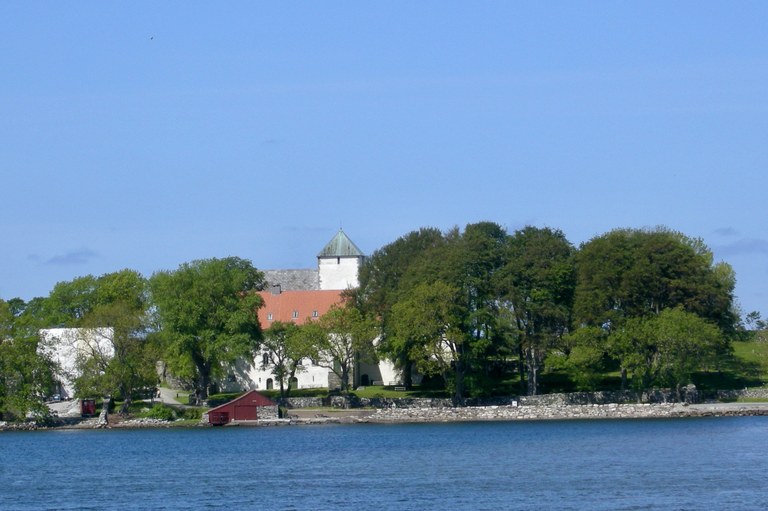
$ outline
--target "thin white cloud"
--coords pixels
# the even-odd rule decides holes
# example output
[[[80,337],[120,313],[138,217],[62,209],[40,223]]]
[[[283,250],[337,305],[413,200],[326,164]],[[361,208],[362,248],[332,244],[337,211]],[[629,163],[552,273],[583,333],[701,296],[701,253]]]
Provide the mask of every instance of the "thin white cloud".
[[[77,250],[68,252],[64,254],[56,255],[46,260],[44,264],[51,265],[79,265],[87,263],[98,255],[95,251],[87,248]]]
[[[731,237],[738,236],[739,233],[735,228],[731,227],[723,227],[714,230],[714,233],[720,236],[727,237]]]
[[[743,238],[731,243],[714,247],[714,251],[721,256],[747,255],[754,254],[768,254],[768,240],[752,238]]]

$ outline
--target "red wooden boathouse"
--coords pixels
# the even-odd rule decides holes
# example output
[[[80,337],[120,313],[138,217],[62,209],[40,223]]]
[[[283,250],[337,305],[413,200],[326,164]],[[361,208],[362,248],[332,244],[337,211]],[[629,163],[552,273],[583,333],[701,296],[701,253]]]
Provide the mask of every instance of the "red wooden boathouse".
[[[277,404],[273,401],[253,390],[251,390],[231,401],[211,409],[208,412],[208,422],[213,425],[222,425],[237,421],[255,421],[259,419],[277,419]]]

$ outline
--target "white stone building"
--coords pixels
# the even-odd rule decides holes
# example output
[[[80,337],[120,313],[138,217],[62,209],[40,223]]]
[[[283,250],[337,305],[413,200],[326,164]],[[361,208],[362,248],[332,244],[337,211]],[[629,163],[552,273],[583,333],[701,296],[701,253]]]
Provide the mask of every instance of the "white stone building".
[[[359,286],[358,271],[365,257],[360,250],[341,229],[317,256],[317,270],[269,270],[264,273],[271,290],[260,293],[265,305],[258,312],[262,328],[266,331],[274,321],[302,323],[318,319],[334,305],[342,302],[342,291]],[[280,384],[270,369],[263,369],[265,353],[258,353],[253,363],[240,363],[233,368],[225,382],[220,383],[222,390],[234,391],[248,389],[266,390],[279,388]],[[401,382],[400,375],[391,362],[384,360],[376,364],[368,364],[358,361],[354,364],[350,382],[353,386],[366,385],[394,385]],[[321,388],[333,388],[338,385],[337,378],[327,367],[328,363],[304,359],[292,385],[298,389]]]
[[[38,351],[47,356],[56,364],[57,371],[55,375],[58,387],[55,392],[59,394],[62,399],[69,399],[75,396],[73,382],[79,375],[78,365],[84,358],[99,357],[105,360],[111,360],[114,356],[114,330],[110,326],[102,328],[62,328],[44,329],[39,332],[40,340]]]

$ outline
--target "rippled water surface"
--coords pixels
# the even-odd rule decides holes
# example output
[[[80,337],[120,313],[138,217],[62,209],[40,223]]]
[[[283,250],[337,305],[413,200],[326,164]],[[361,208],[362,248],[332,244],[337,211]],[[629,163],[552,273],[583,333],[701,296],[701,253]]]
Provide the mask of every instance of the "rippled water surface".
[[[371,510],[420,509],[637,509],[768,509],[768,417],[745,418],[607,421],[521,422],[393,425],[345,425],[245,428],[57,431],[0,434],[0,509],[362,509]]]

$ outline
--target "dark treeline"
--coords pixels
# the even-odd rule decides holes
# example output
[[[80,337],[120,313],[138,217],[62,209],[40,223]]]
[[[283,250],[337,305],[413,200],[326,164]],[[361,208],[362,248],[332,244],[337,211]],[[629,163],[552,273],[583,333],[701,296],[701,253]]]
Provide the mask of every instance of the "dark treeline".
[[[694,372],[716,368],[720,357],[726,354],[740,322],[733,300],[735,277],[730,265],[714,262],[712,254],[701,241],[664,228],[648,230],[619,229],[597,237],[576,249],[558,229],[529,227],[510,233],[495,223],[483,222],[445,232],[427,228],[410,233],[374,252],[360,271],[360,287],[353,293],[356,305],[382,321],[380,349],[409,375],[414,368],[424,374],[442,376],[456,398],[493,393],[501,381],[517,376],[521,393],[536,394],[540,389],[542,371],[546,368],[566,373],[580,390],[595,390],[604,371],[613,369],[621,374],[623,387],[681,386],[689,382]]]
[[[741,327],[733,296],[735,277],[729,265],[714,262],[712,254],[701,241],[664,228],[615,230],[575,247],[556,229],[529,227],[510,233],[495,223],[482,222],[444,232],[430,227],[411,232],[372,253],[360,268],[360,287],[349,291],[345,311],[337,310],[318,325],[326,331],[307,331],[302,335],[263,336],[255,311],[262,303],[256,292],[265,286],[264,277],[249,261],[235,257],[194,261],[146,278],[131,269],[58,283],[47,297],[26,302],[17,298],[0,302],[0,414],[5,418],[45,412],[41,400],[52,388],[53,361],[40,349],[39,329],[55,327],[113,327],[114,357],[84,356],[75,385],[78,395],[122,395],[126,408],[136,390],[156,385],[155,362],[161,359],[204,398],[212,384],[238,358],[252,356],[260,346],[288,365],[274,367],[290,375],[300,358],[322,350],[336,358],[332,365],[345,383],[352,355],[391,358],[402,371],[408,387],[415,372],[447,388],[458,398],[508,391],[503,382],[515,382],[517,393],[537,394],[546,371],[566,374],[576,389],[597,389],[605,372],[616,372],[625,388],[678,387],[688,383],[695,372],[716,369]],[[281,339],[291,339],[291,345],[280,346]]]

